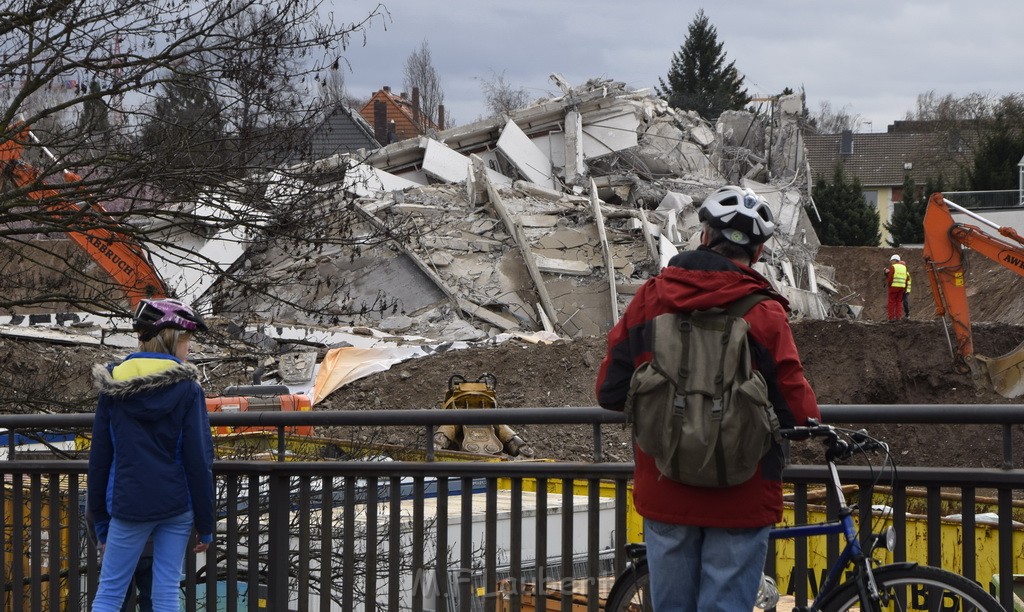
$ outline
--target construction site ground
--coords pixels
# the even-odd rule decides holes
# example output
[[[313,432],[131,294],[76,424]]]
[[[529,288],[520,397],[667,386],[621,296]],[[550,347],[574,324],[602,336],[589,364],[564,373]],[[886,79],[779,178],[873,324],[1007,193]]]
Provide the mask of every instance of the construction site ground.
[[[791,324],[808,376],[821,404],[993,404],[1018,402],[975,389],[968,375],[954,373],[943,323],[936,319],[919,249],[900,249],[914,279],[910,320],[886,322],[883,271],[894,249],[822,247],[816,261],[835,267],[842,298],[864,309],[860,320],[800,320]],[[606,346],[605,337],[589,337],[546,344],[530,344],[518,341],[442,353],[408,361],[339,389],[316,407],[321,410],[440,408],[450,375],[459,374],[472,381],[485,372],[495,375],[498,404],[503,407],[595,406],[594,380]],[[0,382],[25,397],[25,404],[12,409],[21,412],[32,406],[32,397],[78,398],[91,393],[88,373],[92,364],[120,354],[109,349],[0,337]],[[987,426],[876,425],[870,430],[890,443],[898,465],[981,467],[1000,467],[1002,448],[1000,428]],[[974,258],[969,283],[977,353],[993,356],[1007,352],[1024,339],[1024,309],[1019,278],[980,258]],[[590,426],[544,426],[520,426],[519,431],[539,457],[561,460],[590,460],[594,435]],[[395,427],[384,430],[333,431],[329,433],[368,441],[413,444],[423,436],[418,428]],[[607,461],[631,460],[630,432],[618,425],[603,426],[603,454]],[[794,462],[821,462],[819,448],[807,447],[795,451]],[[1014,448],[1024,448],[1024,428],[1014,428]],[[1017,467],[1024,467],[1024,453],[1017,453]],[[219,387],[222,380],[209,381]]]

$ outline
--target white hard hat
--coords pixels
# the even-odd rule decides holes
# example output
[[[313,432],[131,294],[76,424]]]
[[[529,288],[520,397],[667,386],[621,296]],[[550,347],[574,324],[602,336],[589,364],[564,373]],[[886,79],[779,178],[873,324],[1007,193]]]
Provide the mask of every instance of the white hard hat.
[[[897,254],[895,254],[890,257],[890,261],[898,261],[901,259],[899,255]]]

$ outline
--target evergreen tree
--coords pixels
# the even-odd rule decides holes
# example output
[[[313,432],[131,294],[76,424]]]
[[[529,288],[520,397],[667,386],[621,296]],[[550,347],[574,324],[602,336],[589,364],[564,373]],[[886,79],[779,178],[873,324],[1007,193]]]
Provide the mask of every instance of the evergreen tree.
[[[735,62],[725,63],[726,55],[723,51],[723,43],[717,41],[717,29],[710,24],[708,18],[701,9],[689,27],[686,39],[680,50],[674,54],[668,74],[668,83],[659,78],[660,87],[656,87],[657,94],[667,100],[670,106],[685,110],[694,110],[704,118],[715,121],[725,110],[742,109],[751,99],[743,87],[744,80],[735,67]]]
[[[811,219],[820,240],[823,244],[835,246],[879,246],[881,239],[879,214],[864,198],[862,189],[859,179],[847,180],[841,165],[837,163],[832,182],[819,179],[813,189],[813,198],[821,219],[812,214]]]
[[[89,138],[101,138],[107,136],[110,129],[108,107],[102,98],[100,84],[95,80],[91,80],[88,96],[84,97],[82,105],[82,111],[79,121],[78,129]]]
[[[142,129],[142,144],[145,151],[157,159],[163,159],[170,169],[192,170],[188,173],[174,172],[161,181],[161,186],[178,195],[195,192],[201,188],[204,180],[200,178],[204,171],[211,172],[220,164],[225,144],[224,131],[225,124],[221,104],[210,83],[202,77],[182,66],[172,79],[162,84],[163,96],[156,99],[153,105],[153,114]]]
[[[944,179],[941,175],[936,179],[929,178],[925,183],[925,187],[920,199],[920,205],[923,212],[926,209],[927,203],[931,195],[937,192],[944,192],[946,189],[944,185]]]
[[[892,220],[884,224],[886,229],[889,233],[888,244],[897,247],[907,244],[923,244],[923,221],[927,198],[931,192],[926,189],[924,197],[918,197],[915,182],[908,174],[904,176],[902,201],[894,204]]]

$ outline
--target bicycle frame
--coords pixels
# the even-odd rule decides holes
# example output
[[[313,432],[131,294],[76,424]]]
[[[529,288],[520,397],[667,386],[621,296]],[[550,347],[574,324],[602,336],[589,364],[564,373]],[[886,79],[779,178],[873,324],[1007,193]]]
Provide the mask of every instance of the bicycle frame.
[[[866,556],[859,540],[856,526],[853,519],[853,510],[847,504],[835,463],[830,460],[827,464],[839,509],[839,516],[837,520],[818,523],[776,527],[771,530],[769,538],[773,540],[782,539],[800,539],[812,536],[840,534],[844,536],[846,543],[835,563],[831,565],[825,578],[819,586],[818,595],[830,592],[839,585],[844,571],[849,566],[866,569],[868,573],[867,580],[860,581],[863,597],[869,594],[863,590],[865,586],[873,592],[876,588],[870,575],[870,563],[863,563]]]
[[[830,566],[809,608],[803,601],[798,609],[807,612],[838,609],[883,610],[894,604],[900,609],[913,598],[915,602],[924,596],[930,610],[962,609],[947,606],[950,602],[970,604],[964,608],[993,611],[1005,609],[987,591],[972,580],[942,569],[904,561],[875,566],[876,562],[871,555],[875,548],[893,549],[896,534],[890,526],[882,533],[874,533],[862,544],[853,516],[854,510],[846,501],[836,463],[859,453],[880,450],[888,454],[888,445],[868,435],[866,431],[841,430],[809,420],[810,427],[794,428],[787,438],[825,437],[827,448],[825,455],[832,490],[830,498],[838,502],[838,518],[834,520],[775,527],[769,531],[769,539],[805,539],[812,536],[842,534],[846,543],[838,558]],[[645,610],[651,607],[644,599],[650,581],[646,555],[646,544],[626,544],[625,552],[630,562],[618,577],[607,596],[613,610],[634,610],[637,596]],[[870,505],[859,513],[863,528],[872,520]],[[770,590],[758,595],[764,605],[771,605],[773,595]],[[844,575],[850,567],[853,574]]]

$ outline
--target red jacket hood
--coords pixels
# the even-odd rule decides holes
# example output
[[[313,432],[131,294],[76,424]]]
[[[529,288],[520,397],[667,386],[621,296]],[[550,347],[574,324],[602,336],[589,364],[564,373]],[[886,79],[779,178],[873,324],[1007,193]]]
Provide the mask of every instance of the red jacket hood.
[[[718,257],[721,261],[713,261],[720,269],[711,270],[701,269],[690,269],[671,265],[663,269],[659,275],[650,280],[648,289],[657,301],[669,307],[670,310],[701,310],[726,305],[754,292],[764,293],[781,303],[788,312],[788,301],[779,294],[772,290],[769,281],[750,267],[737,263],[709,250],[701,250],[694,252],[702,259]]]

